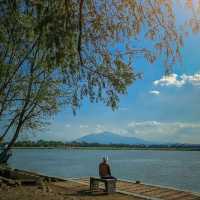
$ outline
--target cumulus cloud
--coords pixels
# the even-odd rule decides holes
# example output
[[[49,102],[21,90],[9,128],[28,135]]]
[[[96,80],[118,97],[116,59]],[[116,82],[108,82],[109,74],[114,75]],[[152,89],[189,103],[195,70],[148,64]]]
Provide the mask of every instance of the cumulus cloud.
[[[95,131],[93,132],[97,133],[104,132],[106,130],[104,126],[105,125],[97,124],[96,123]]]
[[[192,84],[194,86],[200,86],[200,73],[197,73],[193,75],[188,75],[184,74],[180,76],[179,76],[176,74],[172,74],[167,76],[163,76],[161,79],[153,81],[154,85],[159,86],[159,85],[162,86],[170,86],[181,87],[186,84]]]
[[[141,127],[146,126],[156,126],[162,124],[160,122],[154,121],[143,121],[139,122],[135,121],[133,121],[129,123],[128,126],[128,127],[132,127],[143,126]]]
[[[150,94],[158,96],[160,93],[161,92],[156,90],[152,90],[148,92],[150,93]]]
[[[145,121],[137,122],[133,121],[128,124],[128,130],[133,136],[145,139],[151,141],[169,142],[174,143],[178,142],[185,143],[200,143],[200,134],[196,134],[200,132],[200,124],[198,123],[194,123],[174,122],[167,122],[149,121]]]
[[[181,77],[183,81],[184,79],[184,81],[189,83],[195,86],[200,86],[200,73],[196,73],[198,74],[191,75],[187,75],[183,74]]]
[[[97,133],[106,132],[110,132],[122,135],[128,135],[128,130],[126,128],[122,127],[118,127],[115,125],[116,126],[110,125],[106,125],[98,124],[95,126],[95,130],[92,132],[99,134]]]
[[[83,124],[81,124],[80,126],[81,130],[83,128],[88,128],[90,126]]]
[[[178,75],[176,74],[170,74],[172,75],[165,76],[164,75],[161,79],[157,80],[154,81],[154,85],[167,86],[173,86],[180,87],[185,84],[185,81],[180,79],[178,79]]]
[[[66,128],[70,128],[72,126],[70,124],[66,124],[65,126]]]

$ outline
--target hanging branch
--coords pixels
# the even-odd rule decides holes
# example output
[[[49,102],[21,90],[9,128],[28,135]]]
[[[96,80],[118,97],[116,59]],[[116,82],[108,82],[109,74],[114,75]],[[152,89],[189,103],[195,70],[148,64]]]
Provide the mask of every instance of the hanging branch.
[[[80,0],[79,7],[79,30],[78,45],[78,51],[81,65],[83,65],[83,62],[81,52],[81,45],[82,33],[82,29],[83,17],[82,13],[83,5],[84,0]]]

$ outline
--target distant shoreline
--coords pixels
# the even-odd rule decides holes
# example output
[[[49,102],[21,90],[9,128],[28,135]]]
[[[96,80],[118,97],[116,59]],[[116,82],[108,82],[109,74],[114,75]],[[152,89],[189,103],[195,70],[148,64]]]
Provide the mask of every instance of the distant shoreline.
[[[82,142],[72,142],[52,141],[43,141],[45,140],[32,141],[28,140],[30,141],[20,141],[16,142],[14,146],[11,148],[18,149],[64,149],[69,150],[73,149],[82,150],[142,150],[146,151],[150,150],[157,151],[200,151],[200,144],[111,144],[90,143]],[[6,144],[2,144],[2,146],[0,146],[0,148],[4,146]]]
[[[22,147],[14,147],[11,149],[56,149],[73,150],[136,150],[153,151],[200,151],[200,149],[194,148],[185,147],[181,148],[170,147],[166,148],[160,148],[142,147],[97,147],[99,146],[95,147],[27,147],[29,146],[25,147],[26,146]]]

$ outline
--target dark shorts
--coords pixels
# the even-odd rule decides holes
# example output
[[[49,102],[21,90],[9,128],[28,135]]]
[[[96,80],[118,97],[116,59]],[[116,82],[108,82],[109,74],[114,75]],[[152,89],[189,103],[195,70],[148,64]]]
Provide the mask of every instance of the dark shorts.
[[[112,176],[103,176],[100,178],[105,179],[113,179],[117,180],[117,178]]]

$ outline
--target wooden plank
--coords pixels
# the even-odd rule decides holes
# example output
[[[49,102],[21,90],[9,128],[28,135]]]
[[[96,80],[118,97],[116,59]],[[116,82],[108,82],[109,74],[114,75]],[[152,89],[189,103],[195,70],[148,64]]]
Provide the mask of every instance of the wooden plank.
[[[190,196],[190,194],[182,192],[180,193],[178,195],[178,193],[169,197],[164,198],[167,200],[183,200],[185,196],[186,198],[189,194]]]
[[[134,189],[132,190],[135,192],[141,193],[144,192],[148,190],[150,190],[150,188],[146,187],[143,187]],[[151,189],[151,191],[152,191],[152,190]]]
[[[150,189],[141,193],[144,195],[146,195],[150,192],[156,192],[154,191],[158,190],[158,188],[152,188]]]
[[[130,188],[132,187],[129,187],[125,188],[118,188],[118,190],[120,190],[129,192],[140,193],[138,191],[142,190],[140,189],[136,189],[138,190],[134,189]]]
[[[147,200],[162,200],[160,198],[156,198],[143,195],[137,193],[129,192],[118,190],[116,191],[119,193],[124,194],[137,197],[146,199]]]
[[[118,187],[121,191],[122,188],[125,189],[131,188],[133,190],[139,190],[144,189],[144,186],[139,185],[141,186],[137,185],[139,186],[125,185],[121,186],[117,185],[117,189]]]
[[[177,193],[177,191],[170,190],[168,191],[160,193],[162,194],[156,195],[156,196],[160,198],[162,198],[165,199],[163,198],[170,196],[178,194]]]
[[[143,184],[124,184],[126,183],[121,184],[120,182],[117,182],[117,186],[120,190],[121,186],[128,187],[136,188],[140,188],[144,186]]]
[[[12,186],[20,184],[16,181],[11,179],[10,179],[0,176],[0,180],[8,185]]]
[[[166,191],[167,190],[164,191],[159,188],[156,189],[158,190],[149,191],[151,192],[146,192],[145,195],[152,196],[152,195],[155,196],[157,194],[158,195]]]
[[[23,185],[35,185],[39,183],[40,182],[36,179],[20,179],[19,182]]]
[[[137,191],[140,193],[145,194],[148,192],[152,192],[158,190],[158,188],[146,188],[142,190]]]

